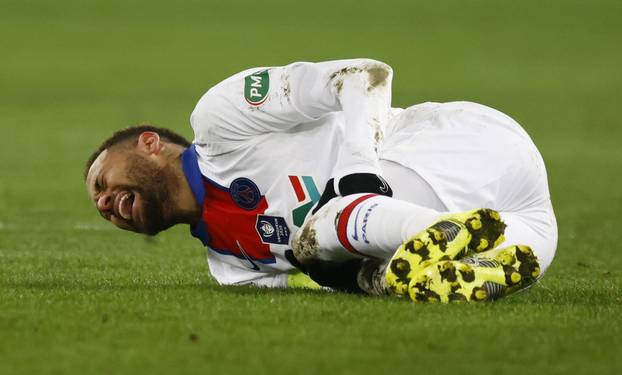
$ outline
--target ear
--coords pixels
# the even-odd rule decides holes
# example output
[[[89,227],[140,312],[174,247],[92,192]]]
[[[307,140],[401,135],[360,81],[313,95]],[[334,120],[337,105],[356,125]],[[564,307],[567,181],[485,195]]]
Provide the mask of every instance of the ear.
[[[138,149],[148,154],[157,154],[162,150],[163,145],[158,134],[154,132],[149,131],[145,131],[139,135],[138,140],[138,146],[137,144]]]

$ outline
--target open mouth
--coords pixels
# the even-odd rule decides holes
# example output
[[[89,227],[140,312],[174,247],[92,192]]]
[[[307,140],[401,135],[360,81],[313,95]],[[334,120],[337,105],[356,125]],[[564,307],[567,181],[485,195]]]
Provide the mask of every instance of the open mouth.
[[[128,222],[132,222],[132,214],[135,197],[134,193],[130,192],[122,192],[117,195],[115,202],[115,211],[117,215],[123,219]]]

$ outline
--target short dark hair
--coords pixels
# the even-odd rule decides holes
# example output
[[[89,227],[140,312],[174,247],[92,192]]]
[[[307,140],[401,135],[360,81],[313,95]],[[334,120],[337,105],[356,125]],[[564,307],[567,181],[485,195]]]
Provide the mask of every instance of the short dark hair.
[[[137,143],[138,136],[145,131],[149,131],[157,133],[162,138],[167,141],[186,147],[189,147],[191,144],[188,140],[179,134],[165,128],[162,128],[147,124],[142,124],[122,129],[117,131],[103,142],[96,151],[91,154],[86,163],[84,174],[85,179],[92,164],[103,151],[122,142],[134,139]]]

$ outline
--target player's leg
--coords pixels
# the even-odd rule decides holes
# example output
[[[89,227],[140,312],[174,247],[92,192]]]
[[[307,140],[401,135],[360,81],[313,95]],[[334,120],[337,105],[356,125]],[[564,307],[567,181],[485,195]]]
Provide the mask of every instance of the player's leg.
[[[486,107],[462,102],[436,106],[434,114],[422,114],[415,110],[413,116],[423,116],[428,122],[426,126],[413,128],[413,143],[433,138],[434,142],[423,144],[396,145],[388,155],[424,175],[444,203],[453,210],[462,210],[479,206],[486,206],[498,209],[507,225],[506,240],[500,248],[460,261],[444,261],[429,265],[423,270],[408,274],[406,291],[399,283],[395,289],[398,293],[404,293],[417,300],[438,299],[445,301],[454,299],[483,300],[493,299],[532,285],[536,278],[541,276],[550,264],[555,252],[557,233],[555,218],[550,202],[545,167],[539,152],[521,127],[506,116]],[[437,152],[448,149],[456,150],[455,155]],[[407,152],[409,147],[418,150],[419,154],[413,155]],[[409,131],[408,124],[403,124],[399,131]],[[398,140],[407,139],[407,134],[399,134]]]
[[[458,261],[426,262],[417,254],[422,250],[427,252],[428,236],[427,231],[422,232],[400,247],[389,263],[386,272],[386,282],[390,292],[394,294],[410,296],[413,300],[423,301],[430,300],[450,301],[455,300],[492,300],[531,286],[546,271],[554,256],[557,239],[557,228],[553,211],[548,196],[548,189],[539,168],[523,168],[516,166],[517,175],[505,175],[491,186],[482,186],[481,193],[489,195],[490,191],[497,191],[497,207],[505,207],[508,212],[500,212],[500,216],[507,227],[503,244],[494,250],[476,254],[463,260],[458,256],[451,258]],[[477,202],[480,198],[473,196],[472,201]],[[477,248],[471,245],[471,249]]]
[[[395,128],[400,130],[388,138],[386,145],[397,139],[397,143],[382,151],[384,156],[412,170],[422,172],[444,205],[456,211],[485,206],[522,213],[528,209],[550,203],[543,164],[535,147],[519,126],[506,116],[488,108],[467,103],[453,103],[449,105],[434,105],[433,112],[404,111],[412,117],[421,117],[419,123],[408,120]],[[382,212],[383,203],[374,207],[368,215],[366,231],[367,243],[359,244],[361,236],[353,234],[355,227],[359,234],[363,231],[362,222],[357,226],[348,220],[344,221],[337,220],[343,210],[355,201],[340,200],[343,205],[334,205],[334,210],[323,216],[314,215],[320,221],[321,233],[311,224],[307,228],[309,250],[321,249],[320,254],[328,259],[342,260],[367,255],[381,258],[391,253],[396,243],[379,240],[371,246],[370,238],[382,239],[382,233],[377,236],[369,234],[376,228],[384,232],[394,230],[388,239],[403,241],[410,238],[418,230],[425,228],[425,222],[431,223],[439,218],[426,215],[425,207],[414,205],[418,209],[406,209],[402,215],[395,215],[399,210],[387,203],[386,215],[397,220],[378,220],[378,224],[370,225],[373,220],[374,212]],[[535,218],[526,218],[526,227],[508,215],[508,220],[512,221],[509,240],[505,243],[524,244],[536,243],[533,234],[549,239],[557,236],[551,209],[552,227],[544,231],[530,224]],[[405,256],[412,272],[408,279],[415,279],[415,275],[439,263],[425,264],[415,256]],[[547,265],[542,254],[549,254],[549,263],[555,247],[554,242],[547,247],[536,244],[535,252],[540,263]],[[477,283],[494,282],[496,275],[490,275],[489,269],[473,272]],[[382,264],[367,262],[371,265],[362,269],[366,275],[381,275]],[[356,251],[349,251],[349,246],[343,244],[336,232],[339,222],[346,229],[344,237]],[[401,190],[394,184],[403,178],[392,179],[384,175],[397,193]],[[370,197],[357,203],[369,200],[367,208],[360,207],[363,217],[373,204]],[[467,278],[463,282],[466,289],[479,287]],[[407,204],[397,201],[400,207],[409,208]],[[434,282],[428,284],[434,292]],[[349,212],[357,212],[355,205]],[[524,287],[527,283],[520,283],[517,287]],[[411,129],[408,124],[418,125]],[[349,229],[353,235],[347,237]],[[523,262],[514,265],[520,267]]]
[[[416,273],[430,264],[445,259],[455,259],[465,254],[468,247],[474,251],[484,251],[494,247],[503,240],[504,225],[495,211],[483,209],[454,214],[443,214],[431,209],[388,197],[369,194],[357,194],[333,199],[310,218],[296,235],[293,242],[293,253],[297,261],[308,268],[309,272],[319,272],[317,281],[325,284],[331,280],[325,277],[325,269],[333,270],[332,264],[351,262],[356,259],[367,258],[372,260],[361,263],[365,266],[358,275],[358,285],[364,290],[373,294],[384,294],[384,269],[388,258],[393,257],[392,267],[386,271],[391,275]],[[400,290],[409,286],[402,277],[392,277],[393,285],[401,283]]]
[[[289,261],[321,285],[345,292],[384,294],[384,277],[379,275],[378,266],[383,267],[384,258],[380,263],[374,258],[365,257],[357,252],[349,252],[339,240],[336,229],[336,218],[340,215],[342,225],[347,222],[341,214],[346,206],[365,194],[354,195],[356,191],[361,192],[373,191],[381,182],[375,176],[353,175],[341,180],[339,190],[347,196],[337,199],[334,186],[329,183],[314,213],[318,210],[322,211],[308,218],[306,224],[292,243],[298,257],[291,251],[286,252]],[[393,232],[401,225],[409,227],[408,223],[419,218],[420,222],[414,224],[414,228],[404,229],[405,233],[416,231],[426,226],[446,210],[444,206],[427,183],[415,173],[395,163],[382,161],[383,174],[399,180],[399,184],[391,185],[398,189],[388,194],[400,197],[402,201],[417,196],[416,206],[409,210],[403,210],[404,204],[397,204],[397,210],[391,209],[396,204],[391,204],[392,200],[383,200],[390,203],[379,208],[376,213],[388,215],[388,219],[384,220],[374,215],[371,226],[377,221],[388,225]],[[371,252],[378,256],[386,257],[391,255],[404,236],[399,229],[388,245],[372,248]],[[363,227],[360,221],[361,228],[353,229],[351,222],[348,229],[350,233],[367,231],[369,223]],[[405,216],[395,216],[400,210]],[[378,255],[378,249],[383,250],[385,254]],[[382,189],[376,193],[387,195]],[[351,241],[361,240],[360,235]],[[382,235],[386,236],[388,232],[383,230]],[[375,291],[370,287],[375,284]],[[314,226],[320,226],[320,231]]]
[[[296,256],[299,260],[314,259],[337,261],[364,256],[369,256],[384,259],[391,256],[399,245],[430,225],[439,218],[441,206],[448,207],[454,212],[488,206],[471,200],[467,209],[457,209],[460,203],[473,196],[472,191],[490,180],[498,178],[497,173],[511,163],[498,164],[498,149],[503,149],[505,144],[499,146],[496,139],[504,139],[507,132],[503,126],[498,130],[486,123],[480,124],[481,120],[490,122],[489,116],[483,116],[478,112],[484,107],[471,104],[446,105],[430,103],[406,109],[391,122],[380,154],[383,158],[386,178],[395,191],[397,200],[384,197],[354,195],[335,199],[310,218],[296,236],[293,243]],[[485,127],[471,132],[470,123],[476,122],[476,127]],[[416,173],[419,167],[427,176],[425,180]],[[408,204],[399,196],[417,201]],[[468,112],[462,107],[476,107]],[[390,161],[399,164],[392,167]],[[466,193],[459,191],[465,186]],[[465,142],[465,137],[474,138]],[[457,146],[459,153],[453,153]]]
[[[370,257],[385,259],[391,256],[399,245],[414,234],[429,226],[440,216],[441,212],[384,196],[362,193],[332,199],[317,212],[309,218],[295,236],[293,243],[293,249],[297,259],[304,263],[307,259],[316,259],[337,262],[355,258]]]
[[[393,192],[393,198],[412,203],[417,205],[435,210],[439,212],[448,212],[448,209],[438,196],[430,184],[414,171],[395,162],[386,160],[380,160],[380,165],[384,178],[391,187]]]
[[[502,241],[504,226],[495,210],[481,209],[455,214],[441,214],[437,211],[387,197],[369,194],[357,194],[331,200],[308,220],[294,238],[292,246],[293,250],[290,261],[304,271],[317,283],[341,291],[379,295],[388,294],[390,290],[395,294],[408,294],[409,278],[429,265],[444,259],[459,259],[470,248],[476,251],[486,251]],[[413,236],[430,222],[435,223],[417,235]],[[398,250],[394,251],[405,239],[409,239]],[[387,259],[392,256],[392,260],[388,264]]]

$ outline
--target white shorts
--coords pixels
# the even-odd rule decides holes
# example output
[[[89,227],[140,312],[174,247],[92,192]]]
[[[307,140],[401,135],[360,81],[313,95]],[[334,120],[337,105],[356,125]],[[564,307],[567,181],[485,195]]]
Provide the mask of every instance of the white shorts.
[[[542,273],[548,268],[554,256],[557,244],[557,225],[550,199],[545,166],[538,150],[522,127],[507,115],[486,106],[468,102],[452,102],[448,103],[425,103],[408,108],[395,116],[386,129],[384,141],[379,152],[385,177],[396,193],[393,197],[435,209],[456,212],[479,208],[492,208],[500,212],[507,225],[505,246],[519,244],[530,245],[539,259]]]

